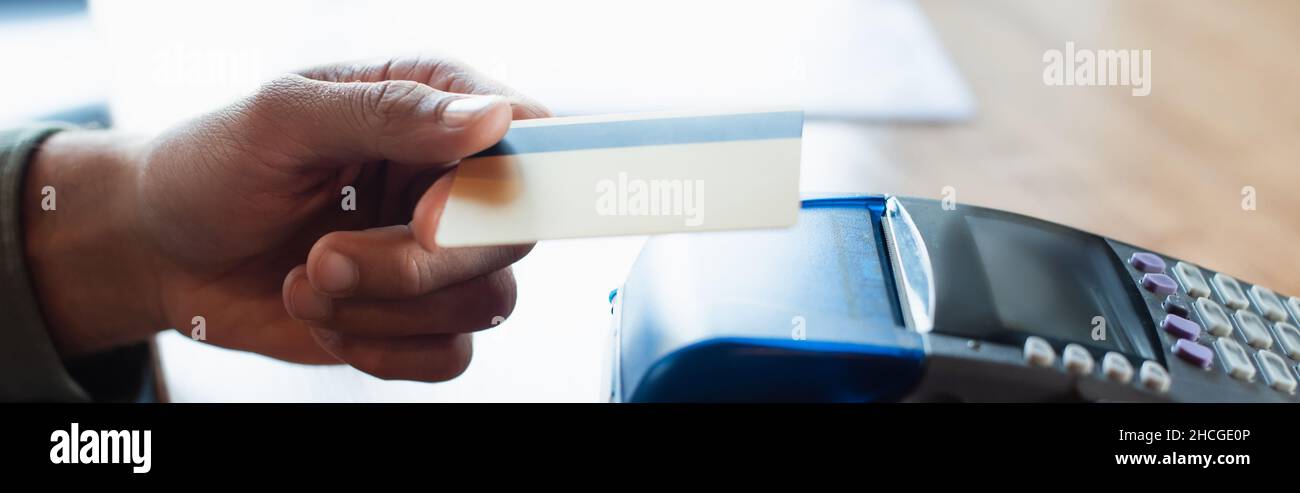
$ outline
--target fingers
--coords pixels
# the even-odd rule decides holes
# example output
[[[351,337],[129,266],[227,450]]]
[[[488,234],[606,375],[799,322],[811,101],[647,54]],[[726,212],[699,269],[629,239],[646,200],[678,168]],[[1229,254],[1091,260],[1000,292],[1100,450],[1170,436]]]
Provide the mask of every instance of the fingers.
[[[377,82],[387,80],[404,80],[422,83],[439,90],[457,93],[483,95],[498,95],[507,99],[511,106],[514,119],[526,119],[553,116],[548,108],[509,87],[479,73],[459,62],[443,58],[423,57],[405,57],[329,65],[306,70],[301,75],[318,80],[334,82]]]
[[[267,85],[243,105],[243,111],[235,113],[241,124],[226,126],[242,141],[258,147],[275,149],[285,165],[347,165],[362,161],[387,160],[415,166],[434,166],[457,160],[488,148],[503,137],[512,118],[512,108],[503,97],[489,95],[479,96],[445,92],[415,81],[402,80],[340,83],[319,81],[295,75],[281,78]]]
[[[309,255],[307,264],[294,269],[286,278],[283,290],[284,303],[291,316],[313,326],[369,336],[400,336],[444,332],[467,332],[489,328],[512,313],[516,298],[515,283],[509,266],[527,253],[528,247],[496,247],[425,250],[416,243],[406,226],[394,226],[363,231],[331,233],[319,241]]]
[[[360,231],[338,231],[327,234],[316,242],[308,255],[306,274],[315,291],[334,297],[391,299],[418,296],[505,268],[527,255],[533,245],[444,249],[435,244],[434,235],[454,177],[454,171],[437,180],[419,200],[410,225],[400,225]]]
[[[285,304],[291,315],[302,320],[306,313],[312,320],[304,320],[319,345],[332,356],[367,373],[381,378],[429,381],[442,381],[456,377],[466,369],[472,356],[470,332],[496,325],[510,315],[515,303],[515,286],[513,276],[508,268],[453,285],[424,296],[397,300],[334,299],[314,291],[307,279],[304,266],[298,266],[286,278],[284,292]],[[317,307],[304,307],[305,297]]]
[[[294,269],[286,278],[283,288],[284,304],[292,317],[312,324],[352,332],[375,334],[404,335],[432,332],[465,332],[489,327],[495,317],[507,317],[515,304],[515,283],[508,267],[527,254],[532,246],[426,249],[419,244],[408,226],[400,225],[360,231],[338,231],[327,234],[314,245],[305,264]]]
[[[417,242],[424,248],[431,251],[439,248],[436,242],[436,234],[442,213],[450,194],[451,186],[454,181],[456,170],[453,169],[434,183],[420,198],[416,203],[412,217],[411,226]]]
[[[399,225],[360,231],[337,231],[325,235],[313,246],[306,263],[307,278],[316,291],[335,298],[391,299],[416,297],[508,267],[528,253],[527,247],[488,247],[427,250],[417,243],[408,225]]]
[[[435,382],[449,380],[458,376],[467,369],[472,357],[472,337],[468,334],[445,334],[391,338],[369,338],[346,335],[325,329],[312,328],[312,335],[324,349],[339,359],[360,370],[380,378]]]
[[[516,300],[516,284],[510,269],[506,268],[422,296],[400,299],[349,299],[335,298],[330,301],[330,309],[324,318],[304,321],[308,326],[333,330],[344,334],[368,337],[399,337],[448,333],[468,333],[490,328],[506,319],[512,313]]]

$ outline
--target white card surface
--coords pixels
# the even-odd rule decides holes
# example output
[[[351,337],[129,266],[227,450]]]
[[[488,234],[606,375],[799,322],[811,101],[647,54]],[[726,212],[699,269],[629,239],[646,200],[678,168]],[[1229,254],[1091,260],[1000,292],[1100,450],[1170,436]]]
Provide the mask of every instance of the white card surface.
[[[796,110],[712,114],[670,113],[541,119],[515,122],[503,140],[494,147],[460,162],[435,240],[442,247],[518,244],[550,239],[787,227],[796,222],[800,202],[798,185],[803,113]]]

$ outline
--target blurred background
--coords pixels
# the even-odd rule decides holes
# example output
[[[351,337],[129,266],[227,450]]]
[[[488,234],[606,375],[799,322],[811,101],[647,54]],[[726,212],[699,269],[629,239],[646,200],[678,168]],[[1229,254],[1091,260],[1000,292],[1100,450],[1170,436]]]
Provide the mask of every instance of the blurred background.
[[[237,99],[279,74],[319,63],[416,53],[457,57],[551,106],[558,114],[795,105],[807,110],[800,189],[806,192],[881,192],[937,198],[948,189],[962,202],[1005,209],[1081,228],[1186,259],[1300,296],[1300,104],[1300,3],[1289,0],[983,0],[652,1],[648,2],[550,1],[141,1],[0,0],[0,126],[50,118],[96,124],[148,134]],[[619,286],[643,238],[544,242],[517,267],[520,301],[510,321],[476,336],[475,360],[465,376],[444,384],[382,382],[348,368],[298,366],[199,344],[169,332],[157,340],[166,394],[175,401],[591,401],[598,398],[610,289]],[[1064,49],[1068,41],[1083,49],[1151,50],[1151,95],[1135,98],[1128,87],[1054,87],[1043,84],[1044,51]],[[1242,208],[1244,187],[1254,189],[1256,209]]]

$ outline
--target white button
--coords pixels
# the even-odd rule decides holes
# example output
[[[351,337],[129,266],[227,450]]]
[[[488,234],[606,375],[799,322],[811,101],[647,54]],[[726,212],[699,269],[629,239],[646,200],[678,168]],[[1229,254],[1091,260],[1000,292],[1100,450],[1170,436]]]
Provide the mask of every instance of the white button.
[[[1220,356],[1226,367],[1227,371],[1232,377],[1245,381],[1250,381],[1254,378],[1256,371],[1250,360],[1249,355],[1245,349],[1235,341],[1227,338],[1219,338],[1214,344]]]
[[[1053,349],[1047,341],[1039,337],[1031,336],[1026,339],[1024,347],[1024,356],[1026,361],[1031,365],[1035,366],[1048,367],[1052,366],[1055,360],[1055,354]]]
[[[1175,273],[1187,294],[1194,298],[1204,298],[1210,296],[1210,289],[1200,269],[1195,265],[1185,262],[1180,261],[1175,266]]]
[[[1267,288],[1256,285],[1249,290],[1251,296],[1259,310],[1265,317],[1274,322],[1282,322],[1287,320],[1287,313],[1282,303],[1273,291]]]
[[[1300,360],[1300,328],[1285,322],[1280,322],[1273,325],[1275,334],[1281,343],[1282,352],[1293,359]]]
[[[1253,312],[1242,310],[1238,310],[1235,314],[1236,320],[1247,343],[1251,346],[1260,349],[1267,349],[1271,347],[1273,342],[1263,318]]]
[[[1141,384],[1148,389],[1158,393],[1163,393],[1168,391],[1171,381],[1168,373],[1162,366],[1153,361],[1147,360],[1141,365],[1139,376]]]
[[[1127,383],[1131,380],[1133,373],[1133,369],[1128,359],[1119,353],[1109,352],[1104,355],[1102,363],[1102,371],[1107,379],[1120,383]]]
[[[1300,322],[1300,298],[1294,297],[1289,297],[1286,303],[1290,309],[1292,317],[1294,317],[1297,322]]]
[[[1078,375],[1086,375],[1091,374],[1095,365],[1094,360],[1088,350],[1077,344],[1069,344],[1064,348],[1063,355],[1063,364],[1067,372]]]
[[[1237,280],[1225,274],[1219,273],[1214,275],[1214,282],[1217,289],[1224,304],[1228,307],[1237,310],[1243,309],[1249,307],[1249,301],[1244,293]]]
[[[1294,393],[1297,385],[1296,379],[1290,372],[1286,361],[1275,353],[1267,350],[1260,350],[1257,354],[1257,358],[1263,371],[1265,379],[1269,386],[1278,391],[1288,393]]]
[[[1222,307],[1217,303],[1207,298],[1200,298],[1196,300],[1198,312],[1200,313],[1203,324],[1206,330],[1213,335],[1221,337],[1229,335],[1233,331],[1233,327],[1228,315]]]

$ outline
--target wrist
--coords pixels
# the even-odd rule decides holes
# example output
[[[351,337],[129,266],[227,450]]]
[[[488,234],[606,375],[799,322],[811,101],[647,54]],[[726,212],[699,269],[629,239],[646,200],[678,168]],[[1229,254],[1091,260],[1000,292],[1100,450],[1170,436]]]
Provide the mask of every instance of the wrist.
[[[140,143],[106,131],[64,131],[49,138],[34,155],[27,169],[22,208],[26,260],[51,339],[65,358],[137,342],[163,328],[158,292],[158,270],[151,265],[157,259],[141,228],[138,188]]]

